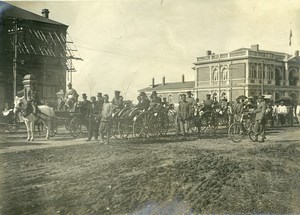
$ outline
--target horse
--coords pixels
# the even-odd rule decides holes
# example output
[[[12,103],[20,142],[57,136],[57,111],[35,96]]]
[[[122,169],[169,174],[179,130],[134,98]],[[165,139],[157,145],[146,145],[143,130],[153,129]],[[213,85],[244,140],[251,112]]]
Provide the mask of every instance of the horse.
[[[35,113],[34,113],[32,105],[23,97],[20,98],[16,96],[15,103],[13,111],[15,115],[16,114],[21,111],[27,130],[28,137],[27,140],[29,141],[33,141],[34,139],[34,127],[35,123],[43,122],[47,130],[46,135],[46,139],[49,139],[49,135],[51,128],[52,121],[55,117],[55,114],[54,109],[46,105],[41,105],[37,106]]]

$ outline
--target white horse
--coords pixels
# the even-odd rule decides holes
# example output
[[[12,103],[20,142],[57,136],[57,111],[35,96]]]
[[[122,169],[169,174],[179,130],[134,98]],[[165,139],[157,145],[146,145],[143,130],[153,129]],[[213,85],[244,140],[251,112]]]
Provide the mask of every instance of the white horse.
[[[46,105],[37,106],[39,107],[37,109],[34,114],[32,106],[28,101],[24,99],[24,97],[18,98],[20,97],[16,97],[15,102],[14,111],[13,109],[14,113],[15,114],[20,111],[22,113],[23,117],[27,130],[28,137],[27,140],[29,141],[33,141],[34,139],[34,124],[38,122],[42,122],[44,123],[47,130],[46,135],[46,139],[49,139],[49,135],[51,128],[52,120],[54,119],[55,115],[54,109]]]

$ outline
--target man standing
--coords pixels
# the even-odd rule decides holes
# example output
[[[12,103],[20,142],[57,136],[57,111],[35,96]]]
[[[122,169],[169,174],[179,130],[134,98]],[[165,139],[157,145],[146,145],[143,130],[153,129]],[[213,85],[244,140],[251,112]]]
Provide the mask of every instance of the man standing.
[[[262,138],[262,142],[264,142],[265,138],[266,120],[265,121],[266,104],[264,100],[264,96],[260,95],[257,99],[258,105],[256,109],[252,112],[256,114],[255,117],[255,124],[254,126],[255,138],[254,142],[258,142],[258,137],[261,133]]]
[[[190,113],[190,105],[187,101],[186,99],[186,95],[184,94],[182,94],[181,97],[181,102],[179,103],[178,112],[178,116],[180,128],[180,133],[183,135],[185,135],[188,130],[188,126],[187,121],[189,117]]]
[[[283,101],[281,101],[280,104],[277,109],[278,119],[279,122],[281,126],[285,125],[285,118],[288,112],[287,109],[287,107],[285,106]]]
[[[102,93],[97,93],[97,103],[100,108],[102,108],[104,101],[103,100]]]
[[[109,103],[109,97],[106,93],[103,97],[104,101],[101,113],[100,128],[100,139],[101,143],[103,143],[108,144],[109,142],[110,130],[110,126],[112,118],[113,109],[114,105],[111,103]],[[104,142],[103,140],[104,136],[104,132],[106,134],[107,142]]]
[[[91,97],[91,102],[88,106],[87,112],[88,118],[88,137],[87,141],[89,141],[92,139],[93,133],[95,137],[95,140],[98,140],[99,128],[99,121],[101,110],[100,106],[96,101],[96,97],[94,96]]]
[[[118,109],[122,109],[124,105],[123,102],[123,98],[124,97],[120,96],[120,91],[115,90],[115,95],[112,101],[112,105],[116,106]]]

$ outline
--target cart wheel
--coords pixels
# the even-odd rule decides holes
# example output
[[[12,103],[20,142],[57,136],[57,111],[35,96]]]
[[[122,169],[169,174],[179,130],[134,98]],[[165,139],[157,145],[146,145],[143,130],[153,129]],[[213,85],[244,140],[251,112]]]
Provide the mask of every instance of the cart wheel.
[[[138,116],[134,119],[133,128],[133,133],[134,137],[141,138],[139,137],[145,136],[145,119],[144,114],[142,114]]]
[[[80,120],[77,118],[73,118],[70,123],[69,126],[71,135],[75,138],[79,137],[82,132],[82,127],[80,123]]]
[[[169,124],[169,120],[167,115],[163,115],[161,119],[160,117],[160,122],[159,124],[160,126],[159,133],[162,137],[163,136],[167,135],[170,122]]]
[[[120,138],[125,139],[127,139],[130,134],[132,131],[132,124],[131,126],[128,122],[124,121],[122,122],[121,120],[118,124],[118,129],[120,134]]]
[[[8,129],[9,133],[16,133],[18,129],[18,126],[15,124],[11,125],[8,125]]]
[[[240,123],[234,123],[231,125],[230,126],[228,130],[228,134],[230,138],[233,142],[240,142],[246,134],[247,133],[242,124]]]
[[[113,121],[111,125],[110,132],[110,136],[112,136],[116,138],[117,139],[121,138],[120,137],[120,134],[118,126],[118,122],[117,121]]]
[[[146,129],[145,130],[149,137],[157,137],[159,134],[161,127],[159,120],[159,119],[156,115],[156,117],[149,118],[146,120],[145,127]]]

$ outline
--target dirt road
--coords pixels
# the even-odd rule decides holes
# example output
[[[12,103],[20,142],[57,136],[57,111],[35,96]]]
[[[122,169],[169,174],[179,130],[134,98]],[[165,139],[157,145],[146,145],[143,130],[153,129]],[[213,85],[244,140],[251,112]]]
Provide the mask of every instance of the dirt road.
[[[87,142],[83,139],[74,140],[66,136],[62,135],[50,140],[36,138],[36,142],[28,142],[21,138],[26,134],[1,136],[0,151],[0,214],[103,214],[182,214],[223,213],[234,214],[238,213],[261,214],[285,214],[300,214],[300,126],[291,128],[281,128],[269,131],[266,143],[254,143],[244,139],[241,143],[234,143],[228,140],[225,134],[219,134],[215,137],[204,137],[200,140],[195,137],[154,139],[148,142],[134,141],[114,141],[108,145],[102,145],[97,142]]]

